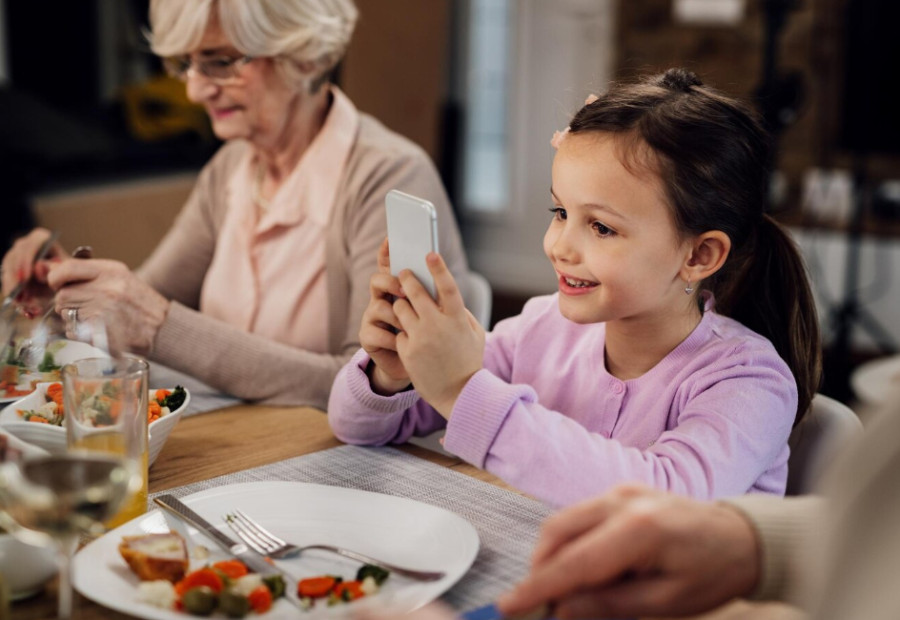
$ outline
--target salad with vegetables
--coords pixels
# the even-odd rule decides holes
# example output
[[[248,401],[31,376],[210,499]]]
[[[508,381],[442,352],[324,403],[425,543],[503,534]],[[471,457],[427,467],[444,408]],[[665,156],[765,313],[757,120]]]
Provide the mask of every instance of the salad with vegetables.
[[[148,410],[148,422],[152,423],[158,419],[178,409],[184,404],[186,397],[186,390],[181,386],[176,386],[173,391],[165,389],[156,389],[149,401]]]
[[[64,416],[64,410],[62,384],[57,382],[47,386],[45,394],[47,400],[44,404],[33,410],[25,410],[19,409],[18,413],[25,421],[60,426],[63,424]]]
[[[262,614],[270,609],[274,601],[285,595],[286,584],[280,574],[264,576],[251,572],[240,560],[232,559],[214,563],[188,573],[174,584],[164,579],[142,582],[138,587],[138,600],[162,608],[180,610],[192,615],[205,616],[218,612],[232,618],[242,618],[251,613]],[[325,575],[301,579],[296,586],[303,609],[312,610],[319,600],[330,606],[347,603],[376,592],[389,575],[387,570],[368,564],[358,569],[355,580],[345,581],[341,576]]]
[[[376,593],[390,574],[388,570],[371,564],[365,564],[358,570],[354,580],[345,582],[341,576],[325,575],[303,579],[298,582],[297,590],[302,606],[306,609],[312,609],[318,600],[324,600],[328,606],[349,602]]]
[[[284,595],[285,585],[283,578],[279,575],[262,576],[256,573],[251,573],[241,561],[234,559],[217,562],[188,573],[180,580],[174,583],[164,579],[141,582],[138,588],[138,600],[155,606],[183,611],[193,615],[206,616],[218,611],[229,617],[241,618],[252,612],[259,614],[267,612],[271,607],[274,600]]]
[[[61,347],[65,345],[65,341],[56,341],[49,344],[37,366],[29,368],[20,350],[14,346],[9,346],[7,358],[3,360],[2,371],[0,375],[0,396],[10,398],[25,396],[31,393],[39,382],[59,381],[61,377],[60,370],[62,366],[56,362],[55,355]]]
[[[83,419],[95,427],[108,426],[114,424],[119,414],[118,410],[120,406],[115,397],[117,388],[112,382],[104,382],[99,390],[81,393],[78,398],[81,410],[85,415]],[[56,382],[48,385],[45,392],[46,402],[35,409],[18,409],[18,413],[25,421],[59,426],[63,425],[65,413],[64,409],[62,383]],[[152,423],[182,406],[186,398],[186,390],[181,386],[176,386],[174,390],[158,389],[152,392],[148,405],[148,423]]]

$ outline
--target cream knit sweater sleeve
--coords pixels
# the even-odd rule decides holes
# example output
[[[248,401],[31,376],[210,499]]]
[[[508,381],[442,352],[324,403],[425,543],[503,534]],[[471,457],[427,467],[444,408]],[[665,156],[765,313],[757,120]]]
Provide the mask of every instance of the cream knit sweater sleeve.
[[[813,549],[815,537],[821,536],[825,506],[825,500],[816,496],[808,496],[785,498],[753,494],[729,499],[724,501],[741,511],[753,525],[759,537],[762,571],[758,585],[751,598],[758,600],[775,600],[793,603],[801,602],[803,589],[807,586],[808,573],[815,560],[810,555]]]

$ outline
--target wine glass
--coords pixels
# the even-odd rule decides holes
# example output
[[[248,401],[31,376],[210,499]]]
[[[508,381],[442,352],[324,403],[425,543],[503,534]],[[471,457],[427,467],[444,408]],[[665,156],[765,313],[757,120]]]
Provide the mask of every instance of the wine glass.
[[[31,316],[26,313],[22,305],[11,306],[4,314],[0,315],[0,351],[0,363],[2,370],[0,377],[0,397],[9,398],[18,398],[31,392],[35,383],[43,381],[59,381],[59,367],[54,358],[61,347],[65,345],[65,330],[59,317],[53,310],[53,301],[50,297],[47,301],[48,305],[38,315]]]
[[[58,617],[65,620],[72,617],[71,563],[80,535],[84,533],[95,534],[102,531],[104,521],[114,514],[127,499],[140,485],[140,478],[121,455],[107,455],[82,452],[74,452],[42,457],[18,463],[8,462],[0,464],[0,526],[24,542],[54,548],[57,555],[59,571]]]
[[[59,564],[59,589],[58,612],[60,618],[70,618],[72,611],[71,561],[81,535],[93,536],[146,510],[148,457],[147,438],[148,364],[139,357],[81,359],[62,368],[64,410],[68,442],[67,452],[20,463],[7,463],[0,466],[0,525],[25,542],[51,547],[56,550]]]

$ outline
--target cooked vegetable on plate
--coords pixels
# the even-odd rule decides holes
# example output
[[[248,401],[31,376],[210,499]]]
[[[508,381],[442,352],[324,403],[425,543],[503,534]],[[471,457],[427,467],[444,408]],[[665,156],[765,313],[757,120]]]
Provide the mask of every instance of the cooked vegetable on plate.
[[[274,601],[283,596],[287,586],[280,574],[263,576],[249,571],[246,565],[236,559],[218,561],[188,572],[189,557],[184,539],[177,532],[173,532],[123,537],[118,549],[128,565],[141,581],[137,589],[137,600],[161,608],[182,611],[192,615],[209,616],[215,613],[233,618],[241,618],[251,613],[262,614],[270,609]],[[389,576],[389,572],[379,567],[366,564],[358,570],[354,580],[348,581],[337,575],[321,575],[300,580],[295,587],[304,609],[310,610],[320,601],[329,606],[346,603],[375,593]]]

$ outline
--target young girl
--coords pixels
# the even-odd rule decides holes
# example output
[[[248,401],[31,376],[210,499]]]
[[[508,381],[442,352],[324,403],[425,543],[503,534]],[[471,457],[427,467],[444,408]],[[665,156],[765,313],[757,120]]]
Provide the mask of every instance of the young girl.
[[[770,164],[769,139],[752,113],[739,103],[705,86],[687,70],[675,69],[633,85],[619,86],[579,110],[559,144],[552,168],[551,217],[543,247],[558,276],[558,294],[530,299],[519,316],[500,322],[486,338],[465,309],[457,288],[439,255],[429,255],[428,264],[439,292],[436,303],[409,272],[390,277],[387,245],[381,247],[378,273],[371,278],[372,297],[359,334],[363,348],[336,377],[329,404],[329,423],[339,439],[356,445],[398,443],[445,427],[444,448],[541,500],[560,507],[599,493],[622,481],[637,481],[701,499],[755,492],[783,494],[786,485],[789,432],[807,409],[819,383],[820,353],[816,314],[802,261],[792,241],[764,211]]]

